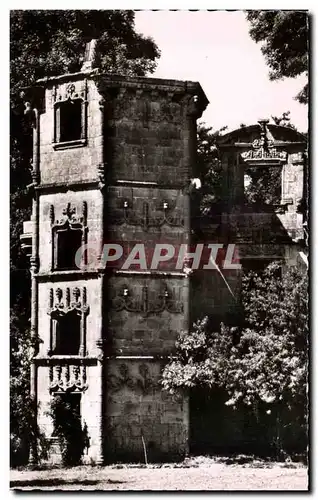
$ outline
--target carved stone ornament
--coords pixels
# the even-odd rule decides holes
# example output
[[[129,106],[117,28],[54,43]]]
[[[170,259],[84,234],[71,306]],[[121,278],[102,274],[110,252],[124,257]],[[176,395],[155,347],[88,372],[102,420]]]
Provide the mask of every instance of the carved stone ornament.
[[[126,387],[132,391],[144,395],[151,393],[159,388],[159,382],[158,377],[154,378],[150,375],[149,371],[149,367],[144,363],[140,364],[138,368],[139,376],[135,377],[130,374],[129,367],[128,365],[124,363],[119,366],[118,371],[118,375],[110,375],[108,382],[108,387],[113,393],[117,392]]]
[[[261,146],[256,149],[249,150],[242,153],[241,156],[246,161],[250,160],[265,161],[273,160],[281,162],[286,162],[287,158],[287,152],[273,147],[266,149],[265,150],[264,146]],[[257,141],[254,141],[253,145],[255,148],[254,143]]]
[[[99,164],[97,168],[97,173],[99,189],[102,190],[105,188],[106,184],[105,168],[104,164]]]
[[[149,214],[149,205],[147,202],[143,202],[142,216],[138,216],[133,213],[132,206],[132,202],[129,200],[123,200],[122,205],[122,210],[123,214],[121,218],[112,218],[114,224],[119,225],[127,224],[133,226],[141,226],[145,231],[152,227],[155,228],[159,228],[165,225],[173,227],[184,227],[184,218],[181,216],[173,216],[172,212],[175,208],[175,204],[167,201],[163,201],[160,208],[162,212],[162,215],[158,217],[151,217]]]
[[[67,205],[62,211],[62,216],[59,220],[55,220],[54,211],[54,207],[52,204],[50,207],[50,211],[49,215],[51,224],[53,227],[64,228],[70,227],[74,229],[78,228],[81,229],[87,226],[87,203],[85,200],[82,204],[82,214],[78,215],[75,207],[71,207],[71,205],[69,202]]]
[[[74,83],[70,83],[66,85],[66,93],[67,99],[72,99],[76,89]]]
[[[62,211],[62,216],[58,219],[55,218],[55,213],[54,206],[50,204],[49,216],[52,234],[52,254],[51,258],[52,266],[52,271],[56,270],[58,266],[58,240],[59,232],[65,230],[77,230],[81,231],[81,244],[84,248],[87,242],[87,235],[88,231],[87,222],[87,201],[82,201],[81,213],[78,213],[76,208],[69,203],[66,206]],[[87,252],[84,252],[83,259],[84,257],[84,265],[87,265]]]
[[[268,133],[269,134],[267,125],[269,121],[267,120],[259,120],[260,129],[260,138],[253,141],[251,150],[243,152],[240,156],[247,162],[260,162],[272,161],[281,163],[286,162],[287,158],[287,152],[280,149],[274,148],[274,141],[268,137]]]
[[[124,310],[135,313],[140,313],[146,316],[163,313],[165,310],[171,313],[183,313],[183,303],[175,298],[174,294],[170,292],[166,286],[163,291],[158,296],[156,301],[149,301],[148,286],[143,286],[141,290],[141,296],[134,297],[128,287],[126,285],[116,296],[111,299],[110,307],[117,312]]]
[[[86,390],[88,386],[87,381],[86,366],[80,365],[70,365],[55,365],[50,367],[50,375],[49,388],[51,392],[81,392]]]
[[[85,101],[87,98],[87,83],[86,78],[84,81],[72,82],[57,86],[54,86],[52,90],[52,102],[54,103],[64,101],[77,99],[81,99]]]
[[[54,292],[52,288],[50,289],[49,296],[49,307],[47,313],[52,316],[56,317],[67,314],[73,311],[79,314],[87,315],[89,312],[89,307],[86,302],[87,292],[84,286],[81,291],[77,286],[72,291],[72,295],[69,287],[67,287],[64,294],[61,288],[57,288],[55,292],[55,302],[54,299]]]

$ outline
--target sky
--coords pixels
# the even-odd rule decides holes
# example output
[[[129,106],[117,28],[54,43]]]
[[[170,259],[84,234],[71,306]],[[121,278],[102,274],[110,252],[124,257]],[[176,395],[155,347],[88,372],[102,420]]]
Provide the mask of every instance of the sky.
[[[153,38],[161,51],[161,55],[156,71],[152,76],[160,78],[199,81],[210,102],[200,121],[212,126],[215,130],[227,125],[229,131],[238,128],[243,122],[246,126],[255,123],[260,119],[275,116],[281,116],[283,112],[290,111],[291,120],[301,132],[306,132],[308,125],[308,107],[299,103],[293,98],[301,89],[305,80],[304,76],[271,83],[268,76],[269,69],[261,52],[261,46],[253,41],[248,34],[249,25],[242,11],[230,12],[222,11],[210,12],[201,10],[196,12],[182,11],[166,11],[141,11],[135,13],[135,26],[137,31]]]

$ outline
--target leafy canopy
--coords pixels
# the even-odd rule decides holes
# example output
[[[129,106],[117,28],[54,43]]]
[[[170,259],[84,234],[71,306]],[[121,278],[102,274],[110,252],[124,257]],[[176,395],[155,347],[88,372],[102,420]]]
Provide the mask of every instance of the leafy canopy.
[[[134,26],[135,13],[130,10],[17,10],[11,12],[11,37],[10,44],[11,66],[11,93],[17,93],[23,86],[30,85],[34,80],[47,76],[53,76],[69,72],[79,71],[83,62],[85,44],[93,38],[97,39],[96,56],[95,66],[99,66],[102,71],[127,75],[143,76],[154,71],[156,66],[156,61],[160,54],[159,50],[152,39],[136,32]]]
[[[303,74],[308,75],[308,42],[309,32],[308,13],[304,11],[269,11],[253,10],[247,12],[247,19],[250,24],[249,34],[254,41],[262,44],[261,50],[270,69],[269,76],[271,80],[278,80],[286,77],[293,78]],[[304,103],[308,103],[308,82],[296,97],[299,102]]]
[[[197,387],[222,388],[228,393],[228,405],[236,406],[240,403],[251,405],[259,402],[272,403],[283,402],[286,407],[290,408],[305,401],[306,397],[307,377],[308,309],[308,276],[296,268],[290,268],[282,273],[281,267],[276,263],[272,263],[261,273],[252,272],[244,275],[242,286],[242,303],[244,311],[245,324],[234,329],[221,324],[219,331],[211,331],[208,318],[198,321],[190,333],[182,332],[177,340],[175,358],[164,368],[162,383],[164,388],[172,392],[181,389]]]
[[[222,202],[223,190],[223,180],[222,169],[219,150],[217,143],[218,139],[227,128],[226,126],[214,131],[212,127],[208,127],[203,123],[199,123],[197,130],[197,166],[202,185],[200,193],[200,213],[202,216],[209,215],[212,210],[215,212],[217,206]]]

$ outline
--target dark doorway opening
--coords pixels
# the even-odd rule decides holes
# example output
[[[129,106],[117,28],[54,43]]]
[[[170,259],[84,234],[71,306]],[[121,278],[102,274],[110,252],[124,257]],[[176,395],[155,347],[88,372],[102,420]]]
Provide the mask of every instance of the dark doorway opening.
[[[84,448],[88,446],[88,437],[86,427],[83,430],[81,419],[81,393],[64,392],[66,393],[55,393],[52,405],[52,413],[54,425],[53,437],[58,439],[61,451],[63,463],[66,465],[77,465],[81,462],[81,458],[84,452]]]

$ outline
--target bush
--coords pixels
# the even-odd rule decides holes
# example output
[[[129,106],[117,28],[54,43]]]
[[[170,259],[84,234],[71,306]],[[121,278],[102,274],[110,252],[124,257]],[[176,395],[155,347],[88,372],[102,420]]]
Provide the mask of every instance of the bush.
[[[227,393],[228,397],[225,404],[234,408],[254,408],[260,427],[269,426],[272,430],[272,447],[277,455],[281,455],[289,443],[294,443],[291,447],[299,446],[299,441],[303,446],[302,452],[306,450],[307,420],[308,317],[308,276],[303,274],[296,268],[283,269],[279,264],[275,263],[270,265],[261,273],[251,272],[243,276],[242,289],[242,302],[244,310],[244,324],[234,328],[221,324],[218,333],[209,329],[209,319],[205,318],[195,324],[192,332],[180,334],[176,344],[176,355],[163,370],[162,379],[163,388],[171,392],[192,388],[221,389]]]
[[[89,440],[86,422],[82,428],[82,426],[79,408],[74,403],[67,393],[63,395],[56,395],[51,402],[51,407],[49,413],[53,420],[54,428],[53,436],[57,437],[61,450],[63,465],[77,465],[81,463],[81,459],[85,448],[89,447]]]

